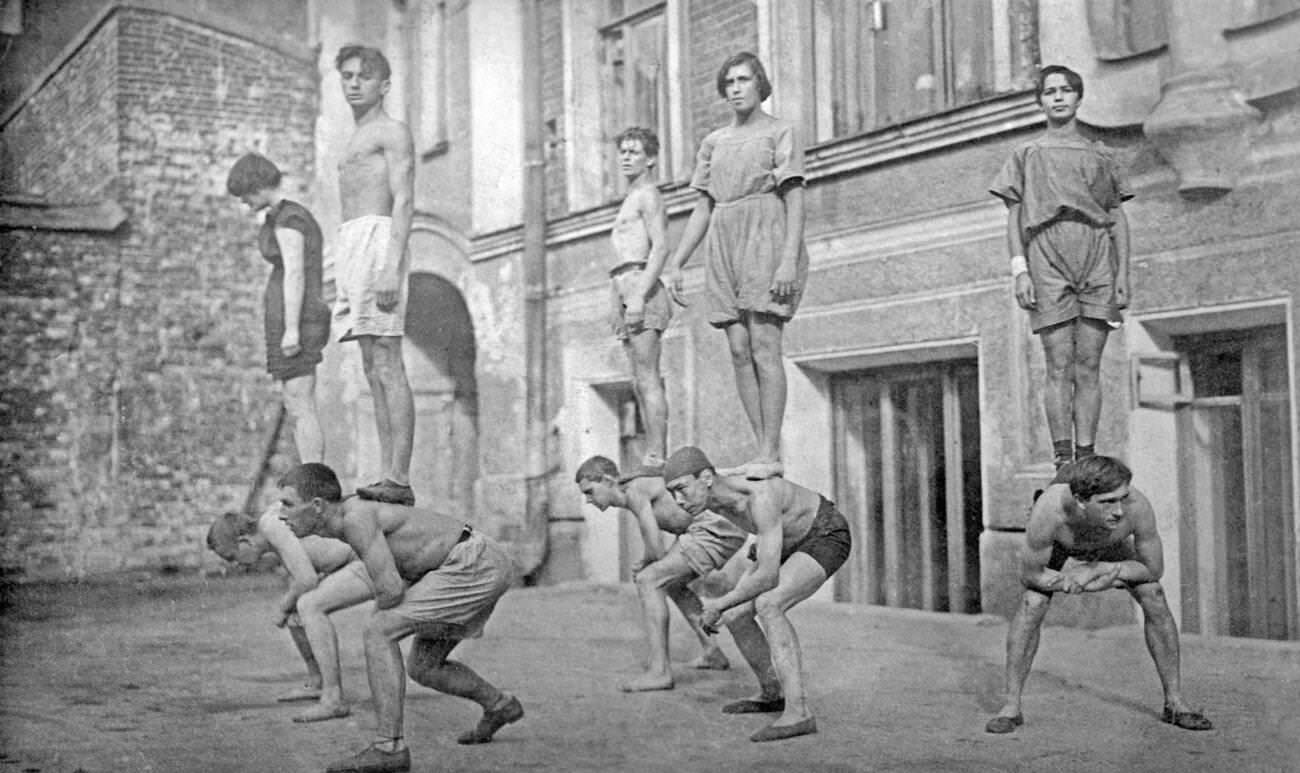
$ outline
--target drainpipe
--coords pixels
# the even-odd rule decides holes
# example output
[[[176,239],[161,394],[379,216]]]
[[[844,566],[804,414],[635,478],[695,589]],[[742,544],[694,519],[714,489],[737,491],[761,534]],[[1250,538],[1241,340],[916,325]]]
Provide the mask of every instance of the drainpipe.
[[[532,574],[546,558],[549,525],[548,474],[549,423],[547,417],[547,345],[546,266],[545,132],[541,89],[542,51],[539,0],[521,0],[522,24],[524,167],[523,248],[526,405],[526,463],[525,540],[518,546],[524,575]]]

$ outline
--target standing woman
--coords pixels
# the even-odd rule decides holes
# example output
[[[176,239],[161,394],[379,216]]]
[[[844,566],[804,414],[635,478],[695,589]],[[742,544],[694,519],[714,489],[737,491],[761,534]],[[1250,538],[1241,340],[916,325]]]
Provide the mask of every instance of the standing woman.
[[[278,381],[284,406],[294,422],[294,440],[302,463],[323,461],[324,443],[315,401],[315,370],[329,335],[331,312],[322,297],[322,235],[318,223],[305,207],[283,197],[280,187],[282,174],[273,162],[253,152],[241,157],[230,170],[226,188],[255,212],[267,210],[257,241],[262,255],[272,267],[264,297],[267,370]]]
[[[710,133],[701,143],[691,184],[699,194],[671,264],[670,285],[679,293],[682,280],[681,269],[702,240],[706,247],[706,310],[709,323],[726,332],[740,400],[758,441],[758,456],[744,465],[742,473],[753,480],[783,475],[780,441],[787,391],[782,348],[783,326],[796,312],[807,279],[808,258],[804,243],[804,147],[796,125],[765,113],[760,104],[771,95],[771,85],[761,61],[753,53],[741,52],[727,59],[717,73],[716,88],[734,113],[731,123]]]

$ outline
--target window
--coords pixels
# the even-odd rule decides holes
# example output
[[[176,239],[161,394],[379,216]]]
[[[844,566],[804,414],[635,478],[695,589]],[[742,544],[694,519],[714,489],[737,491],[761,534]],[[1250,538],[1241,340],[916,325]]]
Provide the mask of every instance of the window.
[[[636,126],[650,128],[657,133],[661,145],[657,167],[660,180],[672,179],[668,100],[666,2],[650,2],[646,0],[605,0],[605,21],[600,30],[603,62],[603,96],[602,103],[604,138],[609,143],[627,127]],[[607,196],[611,197],[621,190],[623,184],[611,145],[605,155],[605,187]]]
[[[1010,49],[1006,0],[814,0],[813,47],[816,102],[815,139],[819,141],[852,135],[977,101],[1007,88],[1010,65]]]

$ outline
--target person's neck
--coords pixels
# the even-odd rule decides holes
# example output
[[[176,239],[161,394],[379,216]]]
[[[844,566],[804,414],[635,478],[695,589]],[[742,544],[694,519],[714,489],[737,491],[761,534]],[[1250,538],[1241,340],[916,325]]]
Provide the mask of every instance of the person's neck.
[[[708,509],[712,510],[719,509],[730,511],[736,511],[743,502],[746,495],[742,492],[734,488],[723,477],[719,476],[714,479],[713,485],[710,489],[709,496]]]
[[[323,529],[322,527],[320,536],[331,537],[337,539],[342,539],[343,535],[343,506],[341,502],[339,503],[325,503]]]
[[[1055,137],[1080,136],[1076,117],[1071,119],[1063,123],[1054,124],[1049,118],[1046,129],[1047,134]]]
[[[268,209],[273,209],[280,205],[284,200],[285,198],[282,192],[278,188],[268,193],[267,197],[268,203]]]
[[[381,101],[367,107],[353,108],[354,118],[354,123],[359,126],[375,121],[385,114],[384,109],[383,102]]]
[[[637,175],[626,177],[628,192],[648,185],[653,185],[652,174],[650,168]]]
[[[751,125],[757,123],[765,114],[761,108],[756,106],[754,109],[746,112],[735,111],[733,125],[739,127]]]

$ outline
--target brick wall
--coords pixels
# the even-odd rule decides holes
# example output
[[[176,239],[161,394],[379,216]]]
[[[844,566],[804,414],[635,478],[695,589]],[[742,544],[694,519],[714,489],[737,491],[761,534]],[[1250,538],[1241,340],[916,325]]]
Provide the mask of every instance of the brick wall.
[[[312,133],[317,107],[313,64],[165,14],[123,8],[112,16],[5,128],[13,181],[60,202],[112,197],[130,214],[127,224],[113,236],[10,233],[3,252],[4,344],[8,359],[3,403],[4,517],[0,543],[0,569],[27,578],[85,574],[139,567],[187,567],[201,561],[203,532],[215,513],[242,506],[279,407],[273,383],[263,370],[261,295],[267,271],[255,248],[256,221],[223,189],[226,172],[237,157],[250,149],[265,153],[297,179],[311,179],[313,160]]]
[[[731,111],[716,93],[716,78],[718,67],[732,54],[746,50],[758,54],[757,12],[753,3],[730,0],[701,0],[690,3],[689,81],[687,91],[687,109],[691,116],[692,148],[698,148],[699,143],[708,133],[731,120]]]

